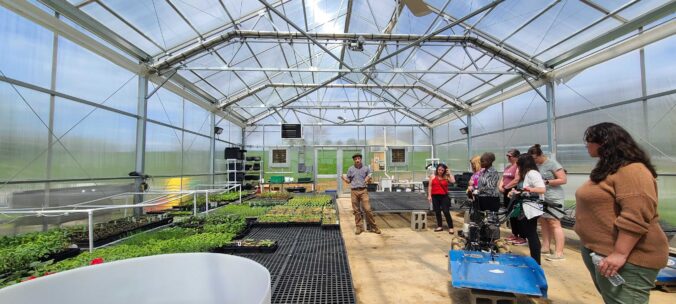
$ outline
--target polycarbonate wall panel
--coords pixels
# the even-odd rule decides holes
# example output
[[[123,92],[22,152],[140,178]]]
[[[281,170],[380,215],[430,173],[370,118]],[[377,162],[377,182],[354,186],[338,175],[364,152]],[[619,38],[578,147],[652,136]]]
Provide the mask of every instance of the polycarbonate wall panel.
[[[434,144],[444,143],[449,141],[449,124],[447,123],[434,128],[433,130],[434,138]]]
[[[465,116],[461,116],[460,119],[456,119],[450,122],[449,125],[449,140],[451,141],[455,141],[455,140],[467,138],[467,135],[460,132],[460,129],[463,128],[467,127],[466,123],[467,121],[467,117]]]
[[[57,91],[130,113],[137,113],[137,101],[138,79],[136,75],[126,70],[64,38],[59,38],[57,64],[56,87]]]
[[[183,136],[182,131],[149,122],[147,125],[145,163],[146,173],[151,175],[172,176],[180,176],[182,171],[182,148]]]
[[[539,94],[532,90],[511,98],[503,102],[504,108],[503,112],[504,122],[504,128],[510,128],[546,119],[547,111],[546,103]],[[545,93],[545,87],[540,87],[539,89],[541,93]]]
[[[471,120],[472,132],[473,135],[477,135],[485,133],[499,130],[503,128],[502,115],[502,102],[494,105],[490,106],[478,113],[473,115]]]
[[[645,60],[646,72],[647,94],[653,94],[676,89],[676,73],[673,72],[676,70],[676,63],[673,58],[676,53],[676,38],[670,37],[663,40],[645,47]]]
[[[503,132],[498,132],[491,134],[473,137],[472,144],[472,151],[473,155],[480,155],[486,152],[490,152],[495,153],[496,159],[493,165],[498,171],[502,170],[504,162],[505,162],[504,157],[500,157],[500,155],[504,155],[504,143]]]
[[[469,170],[469,161],[467,157],[468,151],[467,141],[461,140],[449,143],[448,146],[449,153],[447,159],[447,165],[455,172],[463,172]]]
[[[184,129],[199,133],[208,136],[210,136],[213,131],[211,127],[211,113],[197,105],[193,103],[189,102],[185,102],[184,107]]]
[[[14,86],[4,82],[0,82],[0,180],[4,181],[17,180],[38,180],[47,178],[46,172],[49,131],[47,127],[49,122],[49,95],[23,88]]]
[[[50,88],[53,46],[53,41],[54,37],[53,33],[17,15],[1,6],[0,8],[0,47],[0,76],[8,77],[46,88]]]
[[[561,83],[556,86],[556,115],[559,116],[584,110],[597,108],[606,105],[642,96],[641,82],[641,76],[639,56],[639,52],[635,51],[610,60],[601,64],[591,67],[584,71],[576,75],[571,79]]]
[[[646,148],[646,143],[641,139],[646,137],[643,134],[643,111],[641,103],[639,102],[605,109],[598,111],[594,111],[570,117],[562,118],[557,119],[557,157],[559,161],[569,172],[582,173],[590,172],[596,161],[589,156],[583,140],[584,131],[590,126],[599,123],[607,121],[617,123],[627,130],[642,147]]]
[[[416,145],[431,145],[432,140],[431,137],[431,132],[426,128],[424,129],[420,127],[411,127],[412,129],[414,141],[415,146]]]
[[[648,129],[646,141],[639,142],[649,153],[656,168],[659,173],[667,173],[676,174],[676,136],[673,134],[676,129],[676,94],[666,96],[653,99],[647,101],[647,117],[648,119],[646,124]]]
[[[242,143],[242,128],[232,123],[230,123],[229,138],[229,142],[236,145],[241,145]]]
[[[61,98],[56,98],[55,102],[54,125],[54,134],[61,140],[52,146],[52,179],[80,178],[123,177],[135,169],[136,131],[136,119],[134,118]]]
[[[503,133],[504,150],[502,154],[496,154],[496,159],[504,160],[503,164],[506,164],[506,152],[511,149],[518,149],[522,153],[526,153],[529,148],[535,144],[540,144],[545,154],[548,154],[547,135],[547,127],[546,123],[537,124],[514,129],[506,130]]]
[[[148,119],[165,123],[179,128],[183,127],[183,115],[184,111],[183,99],[179,96],[161,87],[147,102],[147,115]],[[149,83],[148,90],[150,91],[154,90],[154,84]]]
[[[184,134],[183,149],[183,174],[204,174],[209,173],[210,167],[210,138],[185,132]]]

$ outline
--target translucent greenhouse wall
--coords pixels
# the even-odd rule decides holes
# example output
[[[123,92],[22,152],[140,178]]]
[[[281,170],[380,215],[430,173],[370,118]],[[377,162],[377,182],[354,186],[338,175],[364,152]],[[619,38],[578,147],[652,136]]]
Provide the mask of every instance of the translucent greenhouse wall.
[[[377,160],[383,161],[387,154],[387,163],[380,162],[383,166],[384,170],[375,170],[374,177],[376,182],[387,175],[400,180],[421,181],[426,178],[425,160],[432,156],[431,135],[428,128],[411,126],[302,126],[303,139],[281,139],[281,125],[252,126],[246,129],[244,141],[248,156],[256,155],[261,156],[264,162],[264,172],[266,181],[273,175],[282,175],[295,178],[304,177],[314,178],[315,171],[320,175],[334,175],[345,172],[352,163],[351,157],[354,153],[363,151],[364,163],[374,165]],[[271,154],[273,149],[286,149],[290,161],[285,165],[271,164]],[[390,151],[393,149],[405,149],[405,162],[393,164]],[[307,172],[299,173],[298,166],[299,160],[304,160]],[[336,189],[337,184],[332,184],[333,188],[319,189],[324,190]],[[332,152],[317,152],[317,151],[336,151]],[[319,158],[315,162],[315,154]]]
[[[139,76],[96,55],[82,47],[0,7],[0,129],[0,207],[7,208],[37,207],[69,204],[133,190],[134,179],[127,174],[136,170],[137,149],[136,145],[139,95]],[[222,159],[224,147],[242,144],[242,129],[226,120],[165,89],[160,89],[148,100],[145,157],[145,173],[155,177],[149,181],[152,190],[166,189],[181,190],[196,185],[223,181],[223,175],[211,174],[211,145],[214,125],[225,129],[215,140],[214,158]],[[20,220],[0,215],[0,234],[47,228],[58,221]],[[149,83],[148,93],[155,89],[155,84]]]
[[[564,185],[567,206],[574,205],[574,192],[586,180],[596,161],[589,156],[583,141],[583,133],[588,126],[605,121],[615,122],[627,129],[638,142],[649,154],[658,172],[659,212],[662,222],[673,229],[676,225],[676,135],[676,76],[673,72],[676,68],[673,55],[676,51],[676,38],[671,37],[592,67],[564,81],[557,81],[554,87],[554,96],[556,159],[568,170],[568,183]],[[533,90],[489,107],[471,117],[472,155],[477,155],[487,151],[493,152],[497,155],[496,166],[500,171],[506,163],[504,156],[507,150],[517,147],[523,154],[531,145],[539,143],[548,151],[547,107],[543,99]],[[468,117],[462,117],[462,121],[457,119],[433,129],[436,153],[442,160],[446,159],[455,171],[467,169],[468,147],[467,136],[460,133],[459,129],[464,127]],[[545,95],[545,88],[541,86],[540,91]]]

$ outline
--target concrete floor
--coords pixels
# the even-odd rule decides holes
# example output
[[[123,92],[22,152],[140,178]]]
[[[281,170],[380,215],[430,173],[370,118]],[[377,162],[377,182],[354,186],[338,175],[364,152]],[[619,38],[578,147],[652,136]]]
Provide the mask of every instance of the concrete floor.
[[[355,227],[349,198],[339,198],[338,203],[341,222],[341,231],[345,241],[356,295],[358,303],[469,303],[469,292],[464,289],[455,289],[450,286],[450,276],[447,270],[448,258],[447,256],[452,236],[446,232],[432,232],[435,225],[432,217],[428,217],[429,230],[417,232],[410,229],[410,213],[376,215],[376,222],[384,233],[380,235],[365,232],[358,236],[354,234]],[[565,249],[566,261],[550,262],[542,259],[543,266],[549,285],[549,300],[553,303],[604,303],[595,289],[578,251],[571,246]],[[650,303],[675,303],[676,296],[660,291],[651,291]],[[524,297],[519,299],[519,303],[549,303],[549,301]],[[528,255],[528,246],[517,247],[512,246],[512,252]],[[453,216],[456,229],[461,226],[462,218]]]

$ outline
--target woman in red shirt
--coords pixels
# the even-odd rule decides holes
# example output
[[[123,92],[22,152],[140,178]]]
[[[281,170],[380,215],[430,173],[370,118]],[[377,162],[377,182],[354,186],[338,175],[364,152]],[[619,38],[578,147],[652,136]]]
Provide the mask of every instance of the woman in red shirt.
[[[452,220],[450,216],[450,199],[448,195],[448,187],[449,183],[455,183],[455,179],[448,168],[445,164],[439,164],[436,169],[434,174],[429,177],[428,199],[433,208],[436,217],[437,227],[434,231],[438,232],[443,230],[441,213],[443,212],[448,225],[450,234],[454,233]]]

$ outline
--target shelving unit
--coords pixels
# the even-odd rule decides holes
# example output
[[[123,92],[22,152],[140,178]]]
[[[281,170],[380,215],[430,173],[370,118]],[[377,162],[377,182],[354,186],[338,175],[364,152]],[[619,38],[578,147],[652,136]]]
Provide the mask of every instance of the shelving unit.
[[[244,180],[245,173],[244,166],[244,161],[237,159],[226,159],[226,170],[227,182],[225,183],[232,184],[243,184]]]
[[[244,164],[244,184],[249,184],[255,187],[260,187],[261,181],[264,177],[264,173],[263,166],[264,163],[261,157],[255,156],[250,157],[246,157]],[[257,179],[247,179],[252,176],[257,176]]]

